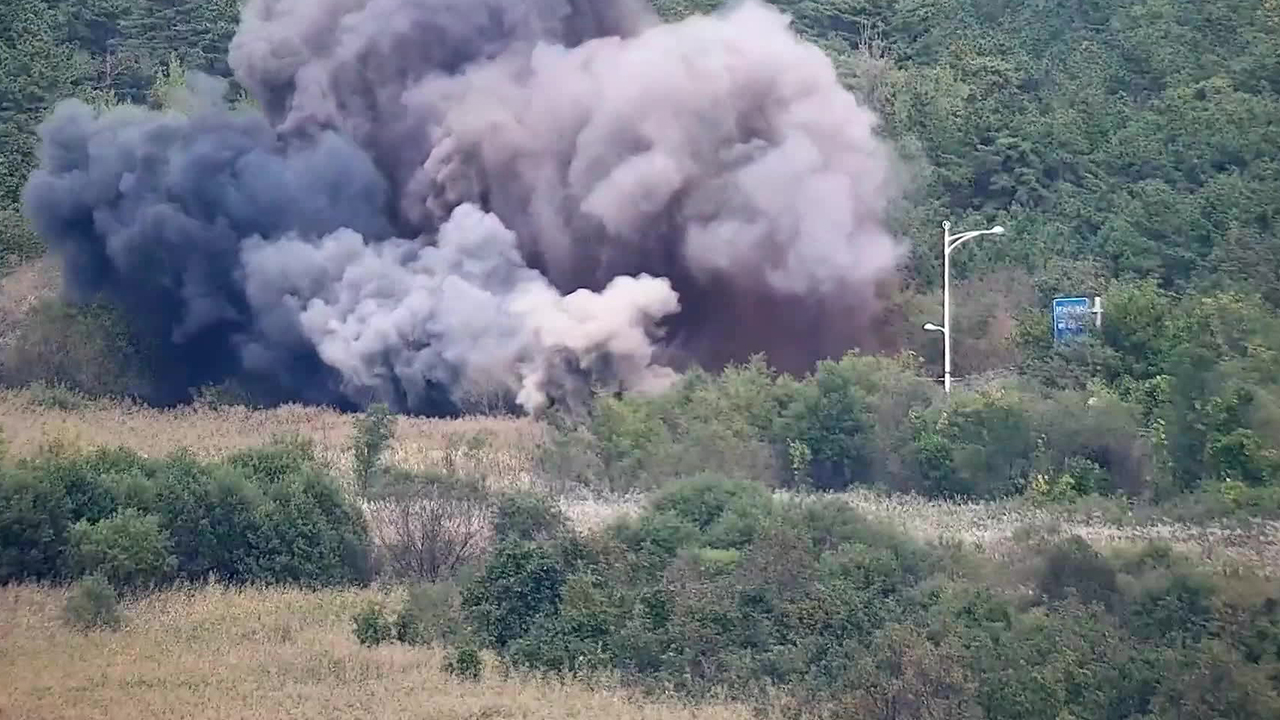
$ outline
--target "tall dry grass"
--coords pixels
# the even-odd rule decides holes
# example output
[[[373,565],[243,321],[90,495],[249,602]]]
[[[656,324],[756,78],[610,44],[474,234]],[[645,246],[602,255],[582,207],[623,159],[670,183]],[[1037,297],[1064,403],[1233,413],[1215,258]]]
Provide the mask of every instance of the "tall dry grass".
[[[84,400],[69,408],[53,406],[30,389],[0,389],[0,428],[12,452],[26,455],[55,437],[82,447],[125,446],[147,455],[164,455],[182,446],[207,459],[240,449],[259,445],[278,435],[300,435],[313,441],[321,458],[339,473],[350,471],[353,416],[322,407],[295,405],[259,410],[238,406],[193,405],[163,410],[123,401]],[[534,452],[543,435],[543,427],[528,418],[471,417],[451,420],[405,417],[397,418],[396,435],[387,460],[407,469],[453,466],[499,478],[519,479],[531,469]]]
[[[728,703],[693,707],[641,699],[604,680],[589,684],[558,683],[521,676],[504,677],[490,665],[480,682],[460,681],[442,672],[443,650],[395,645],[364,649],[353,638],[350,616],[370,596],[393,601],[386,590],[321,591],[237,589],[215,586],[163,592],[131,604],[122,630],[84,633],[68,629],[60,619],[63,590],[14,585],[0,591],[0,719],[19,720],[181,718],[219,720],[238,718],[430,718],[434,720],[493,718],[608,718],[612,720],[712,720],[750,717],[747,708]]]
[[[926,540],[959,539],[998,559],[1017,554],[1019,545],[1029,540],[1049,540],[1075,533],[1096,546],[1130,546],[1154,542],[1168,543],[1172,548],[1218,568],[1249,565],[1271,576],[1280,576],[1280,522],[1260,520],[1249,524],[1188,523],[1172,521],[1155,516],[1109,517],[1101,513],[1081,514],[1077,509],[1049,504],[1037,506],[1019,500],[997,501],[963,501],[941,500],[899,494],[885,495],[860,488],[840,495],[867,516],[885,521],[910,535]]]

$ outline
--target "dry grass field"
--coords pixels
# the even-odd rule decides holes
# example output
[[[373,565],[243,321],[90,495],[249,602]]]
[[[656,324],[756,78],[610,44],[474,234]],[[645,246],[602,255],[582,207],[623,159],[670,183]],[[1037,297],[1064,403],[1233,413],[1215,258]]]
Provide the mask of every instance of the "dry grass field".
[[[84,633],[68,629],[60,617],[64,590],[30,587],[0,587],[0,717],[4,720],[140,720],[145,718],[231,720],[235,718],[350,718],[468,720],[509,718],[713,720],[750,717],[747,709],[727,703],[694,708],[642,700],[606,682],[562,684],[525,677],[504,677],[490,664],[480,682],[460,681],[442,672],[442,650],[398,645],[363,648],[352,635],[350,616],[369,596],[394,594],[388,590],[302,592],[293,590],[232,589],[210,586],[186,591],[167,591],[128,605],[126,625],[121,630]]]
[[[888,496],[861,489],[843,494],[849,501],[866,515],[885,521],[920,539],[958,539],[975,546],[989,556],[1004,558],[1016,553],[1015,545],[1030,534],[1041,540],[1076,534],[1098,547],[1134,545],[1152,541],[1168,543],[1176,550],[1224,571],[1242,565],[1251,566],[1272,577],[1280,577],[1280,522],[1261,520],[1246,524],[1192,523],[1170,521],[1157,516],[1114,518],[1099,514],[1090,516],[1057,508],[1051,505],[1037,507],[1014,501],[992,502],[956,502],[901,495]]]
[[[41,444],[57,440],[84,447],[127,446],[149,456],[163,455],[181,447],[207,459],[263,443],[278,435],[300,435],[314,441],[321,458],[340,474],[349,469],[353,417],[325,408],[297,405],[261,410],[232,406],[196,405],[165,411],[128,403],[90,400],[71,408],[61,408],[42,401],[33,390],[0,390],[0,428],[11,451],[20,455],[36,451]],[[438,467],[449,460],[468,462],[493,479],[518,479],[529,468],[543,429],[529,419],[480,417],[449,420],[418,418],[397,418],[396,437],[387,459],[406,468]]]

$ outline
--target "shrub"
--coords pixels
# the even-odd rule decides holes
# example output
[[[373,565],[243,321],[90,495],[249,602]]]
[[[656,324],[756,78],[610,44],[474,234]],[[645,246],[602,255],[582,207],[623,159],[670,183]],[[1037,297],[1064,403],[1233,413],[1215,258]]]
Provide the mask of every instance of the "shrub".
[[[255,559],[250,565],[261,578],[277,582],[296,582],[314,586],[364,581],[369,578],[368,535],[365,517],[344,495],[333,479],[313,470],[290,476],[265,488],[265,502],[259,510],[261,529],[254,548]]]
[[[529,541],[548,540],[556,536],[569,525],[563,512],[554,499],[546,495],[527,491],[518,491],[503,495],[497,503],[494,522],[494,534],[497,541],[510,540]]]
[[[312,463],[309,449],[287,443],[275,444],[239,453],[222,462],[202,462],[182,450],[162,460],[149,460],[130,450],[106,448],[82,453],[57,443],[36,454],[0,471],[0,580],[65,578],[105,563],[103,572],[118,583],[146,585],[173,575],[199,581],[212,574],[232,582],[265,581],[296,582],[312,585],[363,581],[369,578],[368,532],[363,514],[341,491],[335,482]],[[74,541],[68,534],[76,526]]]
[[[1037,435],[1043,439],[1037,454],[1036,467],[1045,475],[1070,477],[1070,495],[1121,492],[1134,497],[1149,494],[1152,483],[1152,448],[1142,427],[1140,408],[1119,398],[1115,393],[1095,384],[1083,390],[1057,392],[1038,402],[1029,399],[1029,407]]]
[[[23,580],[54,578],[65,574],[66,533],[70,523],[67,495],[63,486],[42,475],[5,468],[0,470],[0,584]]]
[[[438,582],[411,588],[396,618],[395,627],[397,640],[406,644],[451,643],[460,640],[465,633],[461,615],[461,596],[456,586],[446,582]]]
[[[703,533],[732,508],[744,505],[761,505],[769,502],[769,490],[758,482],[731,480],[722,476],[710,473],[704,473],[689,479],[673,483],[662,489],[652,501],[652,508],[659,513],[669,513],[690,523]]]
[[[447,673],[464,680],[475,682],[482,678],[484,666],[483,658],[477,648],[470,646],[462,646],[455,649],[446,654],[441,668]]]
[[[1037,586],[1042,596],[1052,601],[1062,601],[1073,596],[1086,603],[1098,602],[1110,609],[1114,607],[1118,596],[1117,571],[1087,541],[1077,535],[1055,542],[1045,553],[1037,580]]]
[[[264,486],[278,484],[290,478],[319,468],[319,459],[315,452],[313,441],[297,434],[273,437],[266,445],[238,450],[225,457],[225,464]]]
[[[499,545],[481,573],[468,585],[463,594],[462,606],[478,635],[496,648],[503,649],[528,632],[537,618],[556,609],[566,574],[551,550],[541,545],[509,541]]]
[[[463,608],[481,640],[514,667],[561,673],[618,671],[625,681],[664,691],[778,702],[804,717],[892,716],[896,708],[921,717],[1146,717],[1157,703],[1202,702],[1180,688],[1185,679],[1197,687],[1221,688],[1223,698],[1265,697],[1251,704],[1212,700],[1212,707],[1269,708],[1274,689],[1264,680],[1280,661],[1278,592],[1259,592],[1259,578],[1241,582],[1231,603],[1216,586],[1165,549],[1104,558],[1078,537],[1046,545],[1030,578],[1043,602],[1027,602],[1020,582],[988,584],[1000,566],[957,547],[920,543],[892,528],[868,520],[840,497],[776,498],[764,488],[707,476],[664,486],[640,516],[619,520],[597,536],[537,542],[505,541],[463,593]],[[1198,674],[1197,667],[1212,668],[1211,679]],[[1233,710],[1222,717],[1249,717]]]
[[[609,535],[624,548],[636,570],[653,574],[659,573],[680,549],[693,545],[701,539],[701,533],[692,522],[670,513],[646,513],[639,518],[622,520],[609,527]]]
[[[95,522],[113,515],[120,506],[116,488],[106,480],[120,475],[137,473],[148,474],[154,472],[154,466],[137,452],[122,448],[100,448],[84,452],[58,441],[42,446],[34,457],[24,458],[17,463],[18,470],[42,478],[60,489],[65,496],[66,510],[72,522],[83,520]]]
[[[358,489],[364,494],[367,494],[376,478],[377,473],[382,469],[383,457],[394,435],[395,420],[386,404],[377,403],[370,406],[365,413],[355,421],[354,436],[352,443],[353,469]]]
[[[0,274],[6,273],[26,261],[40,256],[44,249],[40,239],[31,229],[27,221],[16,208],[5,203],[0,205]]]
[[[82,393],[62,382],[47,383],[43,381],[37,381],[30,384],[27,389],[32,400],[37,406],[48,409],[72,411],[81,409],[86,403],[86,397]]]
[[[599,483],[612,491],[653,488],[672,478],[692,475],[711,467],[723,472],[770,481],[777,475],[777,458],[768,435],[786,392],[758,357],[748,365],[731,366],[715,377],[697,370],[687,373],[673,390],[656,397],[604,397],[597,400],[585,425],[559,417],[553,418],[557,426],[542,453],[542,468],[555,479]]]
[[[921,629],[901,624],[889,624],[877,633],[869,650],[853,661],[853,671],[845,683],[846,691],[835,709],[845,717],[881,718],[908,717],[923,720],[958,720],[985,717],[977,701],[977,688],[980,681],[967,666],[964,650],[954,638],[931,641]]]
[[[370,601],[352,616],[355,637],[362,646],[371,647],[389,642],[393,638],[394,632],[392,624],[386,617],[382,608],[377,603]]]
[[[589,422],[582,426],[559,420],[542,458],[544,472],[559,477],[595,479],[614,491],[652,487],[713,468],[722,473],[772,483],[781,481],[839,490],[854,482],[896,481],[908,473],[901,460],[910,438],[901,431],[911,413],[936,401],[941,394],[920,372],[919,363],[905,357],[885,358],[849,355],[839,361],[821,362],[813,375],[801,381],[773,374],[759,356],[744,365],[731,365],[715,377],[697,370],[687,373],[673,389],[656,397],[606,397],[595,402]]]
[[[195,580],[213,574],[232,582],[260,581],[289,582],[317,585],[363,581],[369,577],[368,532],[363,513],[344,496],[334,480],[314,468],[279,474],[280,457],[259,467],[263,477],[252,476],[243,456],[225,463],[203,464],[185,453],[174,453],[157,472],[158,513],[171,534],[180,576]],[[278,449],[265,453],[288,453]]]
[[[123,620],[116,591],[106,579],[96,575],[81,579],[72,588],[67,598],[64,608],[64,616],[69,624],[81,629],[115,628],[120,626]]]
[[[842,490],[859,480],[865,481],[871,476],[874,447],[871,434],[872,422],[867,393],[859,385],[859,369],[856,358],[850,357],[839,362],[821,361],[812,376],[800,384],[794,398],[780,417],[776,432],[788,441],[795,441],[803,444],[811,464],[807,476],[817,489]]]
[[[561,601],[554,611],[542,614],[534,621],[526,634],[511,644],[506,655],[514,665],[559,673],[591,673],[606,669],[612,658],[612,641],[625,606],[620,596],[606,589],[601,578],[589,573],[567,577],[562,593]]]
[[[74,570],[79,573],[92,573],[101,577],[117,588],[137,589],[154,587],[168,578],[176,568],[177,561],[169,551],[170,545],[168,534],[161,526],[159,516],[144,514],[134,508],[127,508],[106,519],[93,523],[83,520],[70,528],[69,542]]]
[[[387,478],[388,485],[379,492],[380,498],[368,504],[376,547],[386,567],[396,577],[434,580],[451,576],[479,557],[489,536],[490,504],[481,487],[472,481],[440,475],[418,476],[398,470]]]
[[[934,409],[926,426],[931,434],[929,451],[934,457],[944,446],[950,456],[950,464],[934,461],[930,480],[936,485],[931,490],[937,495],[950,496],[995,498],[1020,491],[1034,466],[1036,447],[1034,428],[1028,399],[1020,392],[994,388],[971,393],[962,391],[953,393],[950,403]]]
[[[428,642],[427,633],[419,617],[406,606],[398,612],[393,623],[394,635],[398,642],[410,645],[422,645]]]

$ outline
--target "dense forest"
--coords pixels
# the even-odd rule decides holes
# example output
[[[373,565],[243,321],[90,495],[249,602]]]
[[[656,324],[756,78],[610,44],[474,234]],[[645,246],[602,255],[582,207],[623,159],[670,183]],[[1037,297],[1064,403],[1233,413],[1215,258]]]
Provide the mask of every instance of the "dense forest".
[[[1050,267],[1082,293],[1106,278],[1155,279],[1163,290],[1179,293],[1241,291],[1280,303],[1280,265],[1273,237],[1277,92],[1280,9],[1266,0],[1220,3],[1156,1],[1103,3],[778,1],[803,35],[826,48],[847,74],[848,82],[884,116],[887,132],[918,156],[922,180],[915,203],[904,211],[903,232],[916,242],[915,278],[929,286],[937,282],[939,259],[932,240],[942,218],[966,228],[1000,220],[1018,232],[973,247],[957,265],[957,273],[977,278],[1013,264],[1037,276]],[[227,76],[226,47],[238,21],[236,0],[196,3],[143,0],[80,0],[68,4],[27,0],[8,4],[0,26],[4,84],[0,105],[4,171],[0,197],[11,214],[33,161],[34,127],[53,102],[70,94],[110,102],[144,102],[173,57],[185,66]],[[657,7],[669,19],[712,8],[717,2],[658,0]],[[19,222],[12,217],[6,230],[9,247],[21,247]]]

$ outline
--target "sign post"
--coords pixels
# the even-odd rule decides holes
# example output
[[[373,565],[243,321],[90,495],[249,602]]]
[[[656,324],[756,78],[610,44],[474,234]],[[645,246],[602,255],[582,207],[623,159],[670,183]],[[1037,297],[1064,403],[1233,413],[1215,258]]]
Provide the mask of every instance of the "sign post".
[[[1080,337],[1087,333],[1090,322],[1089,314],[1097,312],[1092,308],[1089,297],[1071,297],[1067,298],[1055,298],[1052,305],[1053,333],[1055,344]],[[1097,319],[1100,320],[1100,312]]]

